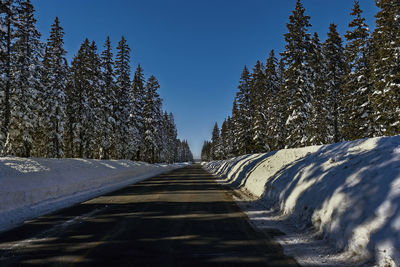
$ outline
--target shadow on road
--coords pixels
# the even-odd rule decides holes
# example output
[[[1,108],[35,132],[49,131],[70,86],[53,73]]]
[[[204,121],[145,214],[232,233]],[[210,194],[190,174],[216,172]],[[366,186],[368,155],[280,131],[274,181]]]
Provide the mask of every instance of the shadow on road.
[[[195,165],[167,173],[61,211],[28,222],[22,226],[0,235],[0,266],[64,265],[123,266],[291,266],[298,266],[294,260],[283,255],[281,247],[264,234],[256,231],[248,223],[246,215],[239,210],[227,188],[217,184],[212,176],[206,172],[198,165]],[[275,235],[272,229],[270,235]]]

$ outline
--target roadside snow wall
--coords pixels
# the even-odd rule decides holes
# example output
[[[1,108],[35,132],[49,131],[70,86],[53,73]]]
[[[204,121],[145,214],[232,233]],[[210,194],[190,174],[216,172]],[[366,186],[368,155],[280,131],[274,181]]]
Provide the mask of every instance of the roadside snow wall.
[[[47,159],[4,157],[0,157],[0,232],[9,229],[27,220],[89,199],[118,189],[168,171],[188,165],[186,164],[149,164],[142,162],[134,162],[127,160],[100,160],[78,159]]]
[[[400,266],[400,136],[366,139],[329,145],[308,147],[296,149],[288,149],[262,154],[247,155],[223,161],[216,161],[205,164],[204,168],[221,177],[220,182],[245,191],[255,196],[266,209],[272,209],[280,211],[284,216],[293,221],[300,230],[314,228],[320,235],[339,250],[344,251],[349,258],[356,258],[360,261],[368,261],[388,266]]]

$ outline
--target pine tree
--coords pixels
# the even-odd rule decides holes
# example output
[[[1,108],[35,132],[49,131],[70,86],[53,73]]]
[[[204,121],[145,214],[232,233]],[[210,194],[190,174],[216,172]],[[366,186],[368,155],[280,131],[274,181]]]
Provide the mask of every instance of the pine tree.
[[[78,158],[86,157],[85,152],[86,143],[88,139],[85,135],[86,133],[86,127],[89,122],[91,112],[89,104],[90,76],[89,64],[90,60],[90,44],[88,39],[85,39],[80,48],[77,54],[73,59],[71,63],[70,74],[70,78],[67,85],[66,92],[66,124],[67,126],[65,134],[65,141],[66,156]]]
[[[400,70],[399,72],[400,60],[399,50],[400,44],[400,2],[397,0],[380,0],[375,2],[380,10],[376,16],[376,28],[373,34],[373,45],[376,49],[372,57],[372,70],[371,76],[373,83],[373,90],[370,96],[370,100],[374,110],[374,125],[377,135],[394,135],[400,133],[400,110],[399,106],[400,98]]]
[[[143,116],[145,99],[145,80],[143,70],[139,64],[135,72],[134,77],[132,83],[132,93],[131,100],[133,104],[133,115],[136,127],[138,131],[138,142],[142,142],[144,134],[144,120]],[[140,150],[138,150],[136,155],[136,159],[140,159]]]
[[[239,90],[236,95],[236,100],[238,108],[238,112],[236,117],[237,131],[236,135],[238,146],[238,152],[242,155],[251,153],[252,141],[252,130],[253,112],[250,105],[250,79],[251,81],[250,73],[245,65],[241,76],[238,88]]]
[[[116,153],[118,158],[132,158],[136,153],[138,140],[137,131],[134,124],[133,125],[131,114],[132,114],[131,89],[132,89],[130,79],[130,49],[124,37],[122,37],[117,47],[117,52],[115,64],[116,84],[116,97],[118,104],[114,112],[117,124],[116,145]]]
[[[161,115],[161,100],[158,95],[157,91],[160,87],[157,79],[152,75],[147,81],[145,89],[146,91],[144,109],[143,107],[144,129],[143,127],[144,135],[141,148],[142,152],[142,160],[153,163],[157,161],[159,148],[159,138],[160,124],[159,119]]]
[[[4,0],[0,2],[0,154],[5,153],[4,148],[5,143],[10,119],[10,100],[11,82],[12,78],[11,73],[11,48],[13,40],[13,35],[15,20],[16,10],[15,1],[11,0]]]
[[[327,142],[329,143],[342,141],[340,131],[344,123],[344,122],[340,120],[340,114],[344,113],[342,87],[342,83],[344,72],[344,50],[341,38],[336,29],[336,24],[330,24],[328,35],[328,37],[323,46],[323,51],[325,59],[326,73],[325,78],[328,113],[327,120],[329,133]]]
[[[264,70],[263,64],[258,60],[252,72],[250,84],[250,109],[253,115],[252,126],[252,153],[261,153],[269,150],[269,147],[267,143],[266,126],[266,105],[265,101],[267,97]]]
[[[209,141],[204,141],[201,153],[201,160],[204,161],[211,161],[212,159],[211,151],[212,147],[212,143]]]
[[[217,123],[215,123],[212,133],[212,141],[211,156],[212,160],[221,160],[223,157],[222,149],[221,144],[221,140],[220,131]]]
[[[37,30],[35,25],[36,21],[34,17],[34,9],[30,1],[28,0],[23,2],[18,6],[15,24],[16,29],[14,33],[15,41],[12,46],[12,71],[13,75],[11,84],[12,84],[9,101],[10,105],[10,118],[5,148],[6,154],[17,156],[30,157],[33,145],[33,139],[37,118],[36,116],[38,108],[37,103],[37,93],[41,86],[40,79],[41,64],[40,64],[42,45],[40,38],[40,34]]]
[[[278,86],[277,84],[278,92],[274,96],[273,102],[275,114],[276,126],[274,130],[273,128],[274,134],[275,143],[276,145],[275,150],[282,149],[285,147],[285,143],[287,134],[285,125],[287,117],[287,104],[289,100],[288,92],[284,88],[285,80],[284,76],[285,72],[285,65],[283,59],[281,58],[278,65],[277,70]]]
[[[63,141],[64,129],[65,101],[65,89],[67,81],[67,73],[68,71],[65,58],[66,52],[63,46],[64,41],[63,40],[64,33],[62,28],[59,24],[57,16],[54,23],[52,26],[46,47],[43,63],[42,82],[43,85],[39,100],[42,105],[39,115],[39,121],[41,124],[41,139],[36,141],[37,147],[35,150],[40,151],[42,148],[44,153],[39,153],[39,155],[43,157],[60,158],[64,156],[64,145]]]
[[[312,104],[310,122],[307,131],[309,132],[310,138],[307,143],[309,145],[319,145],[326,144],[328,139],[329,134],[327,122],[328,114],[327,90],[325,82],[325,75],[327,72],[324,65],[325,59],[322,50],[322,45],[316,32],[314,35],[311,42],[308,62],[312,71]]]
[[[277,95],[279,92],[279,79],[277,71],[277,61],[274,50],[271,51],[267,60],[265,70],[265,80],[266,94],[264,99],[265,103],[266,110],[265,118],[266,116],[266,132],[267,138],[266,142],[268,145],[270,150],[274,150],[278,148],[277,135],[277,129],[279,129],[279,112],[278,108]]]
[[[372,137],[373,133],[371,117],[373,113],[372,107],[368,97],[371,93],[372,88],[369,78],[370,78],[369,47],[369,30],[364,18],[362,16],[362,12],[358,1],[354,1],[354,6],[351,15],[355,17],[348,26],[352,29],[346,33],[345,37],[347,41],[345,48],[345,56],[346,64],[345,75],[343,81],[343,89],[344,107],[343,118],[344,126],[342,130],[342,135],[345,140],[352,140],[367,137]]]
[[[98,127],[103,123],[102,121],[104,109],[104,104],[105,106],[103,95],[104,86],[102,78],[101,64],[101,60],[99,55],[97,51],[97,47],[96,42],[92,41],[89,48],[88,63],[88,72],[89,76],[88,79],[90,87],[89,86],[88,95],[89,112],[88,117],[89,119],[85,128],[84,127],[86,140],[85,141],[85,153],[86,157],[93,158],[101,158],[102,151],[101,142],[103,138],[102,127]]]
[[[310,35],[307,30],[311,25],[309,22],[310,17],[305,15],[305,10],[302,5],[300,0],[298,0],[295,9],[290,17],[290,21],[287,26],[289,32],[285,34],[285,42],[286,40],[285,50],[281,55],[286,65],[285,75],[285,82],[283,88],[284,92],[288,97],[289,101],[288,106],[288,117],[286,123],[287,132],[286,147],[297,147],[306,145],[309,138],[309,134],[306,130],[309,122],[311,105],[310,92],[311,88],[310,71],[307,62],[307,58],[310,47]]]
[[[116,98],[116,90],[114,70],[114,64],[111,44],[109,36],[107,37],[104,46],[104,50],[101,54],[102,79],[103,89],[101,93],[101,97],[103,100],[104,106],[103,104],[100,120],[99,126],[100,134],[100,150],[99,155],[101,159],[108,159],[115,155],[115,141],[114,134],[116,130],[116,120],[114,117],[114,110],[118,104]]]
[[[240,155],[239,154],[239,149],[238,136],[242,129],[240,127],[240,116],[239,111],[237,105],[236,98],[233,103],[232,112],[232,116],[230,126],[230,133],[232,141],[232,149],[231,154],[232,157]]]

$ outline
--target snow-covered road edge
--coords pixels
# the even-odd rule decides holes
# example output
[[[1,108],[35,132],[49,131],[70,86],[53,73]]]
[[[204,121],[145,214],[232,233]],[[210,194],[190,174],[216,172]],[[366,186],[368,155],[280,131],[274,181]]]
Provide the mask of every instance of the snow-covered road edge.
[[[9,158],[0,158],[0,232],[11,229],[30,219],[59,210],[90,199],[119,189],[169,171],[187,166],[189,163],[165,164],[149,164],[141,162],[124,161],[110,161],[67,159],[35,159]]]
[[[260,229],[265,228],[278,228],[287,235],[275,237],[283,246],[287,254],[295,256],[303,266],[337,266],[341,265],[354,266],[358,264],[385,266],[400,266],[400,136],[359,140],[329,145],[284,150],[262,154],[247,155],[223,161],[215,161],[203,165],[207,170],[220,177],[219,182],[246,193],[244,198],[237,199],[238,204],[246,211],[253,224]]]

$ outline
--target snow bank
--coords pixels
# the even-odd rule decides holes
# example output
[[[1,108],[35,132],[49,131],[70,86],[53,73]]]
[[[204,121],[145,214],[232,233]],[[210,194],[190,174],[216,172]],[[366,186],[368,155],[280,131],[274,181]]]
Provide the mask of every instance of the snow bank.
[[[26,220],[91,198],[126,186],[167,171],[187,165],[188,164],[149,164],[142,162],[134,162],[126,160],[100,160],[78,159],[40,159],[32,158],[0,157],[0,231],[7,230]]]
[[[382,266],[400,266],[400,136],[391,137],[373,138],[322,146],[317,146],[295,149],[289,149],[263,154],[247,155],[224,161],[214,161],[203,166],[213,173],[222,176],[221,182],[243,190],[255,196],[266,209],[278,210],[295,224],[301,230],[315,229],[320,237],[333,244],[335,248],[342,251],[350,260],[375,262]]]

